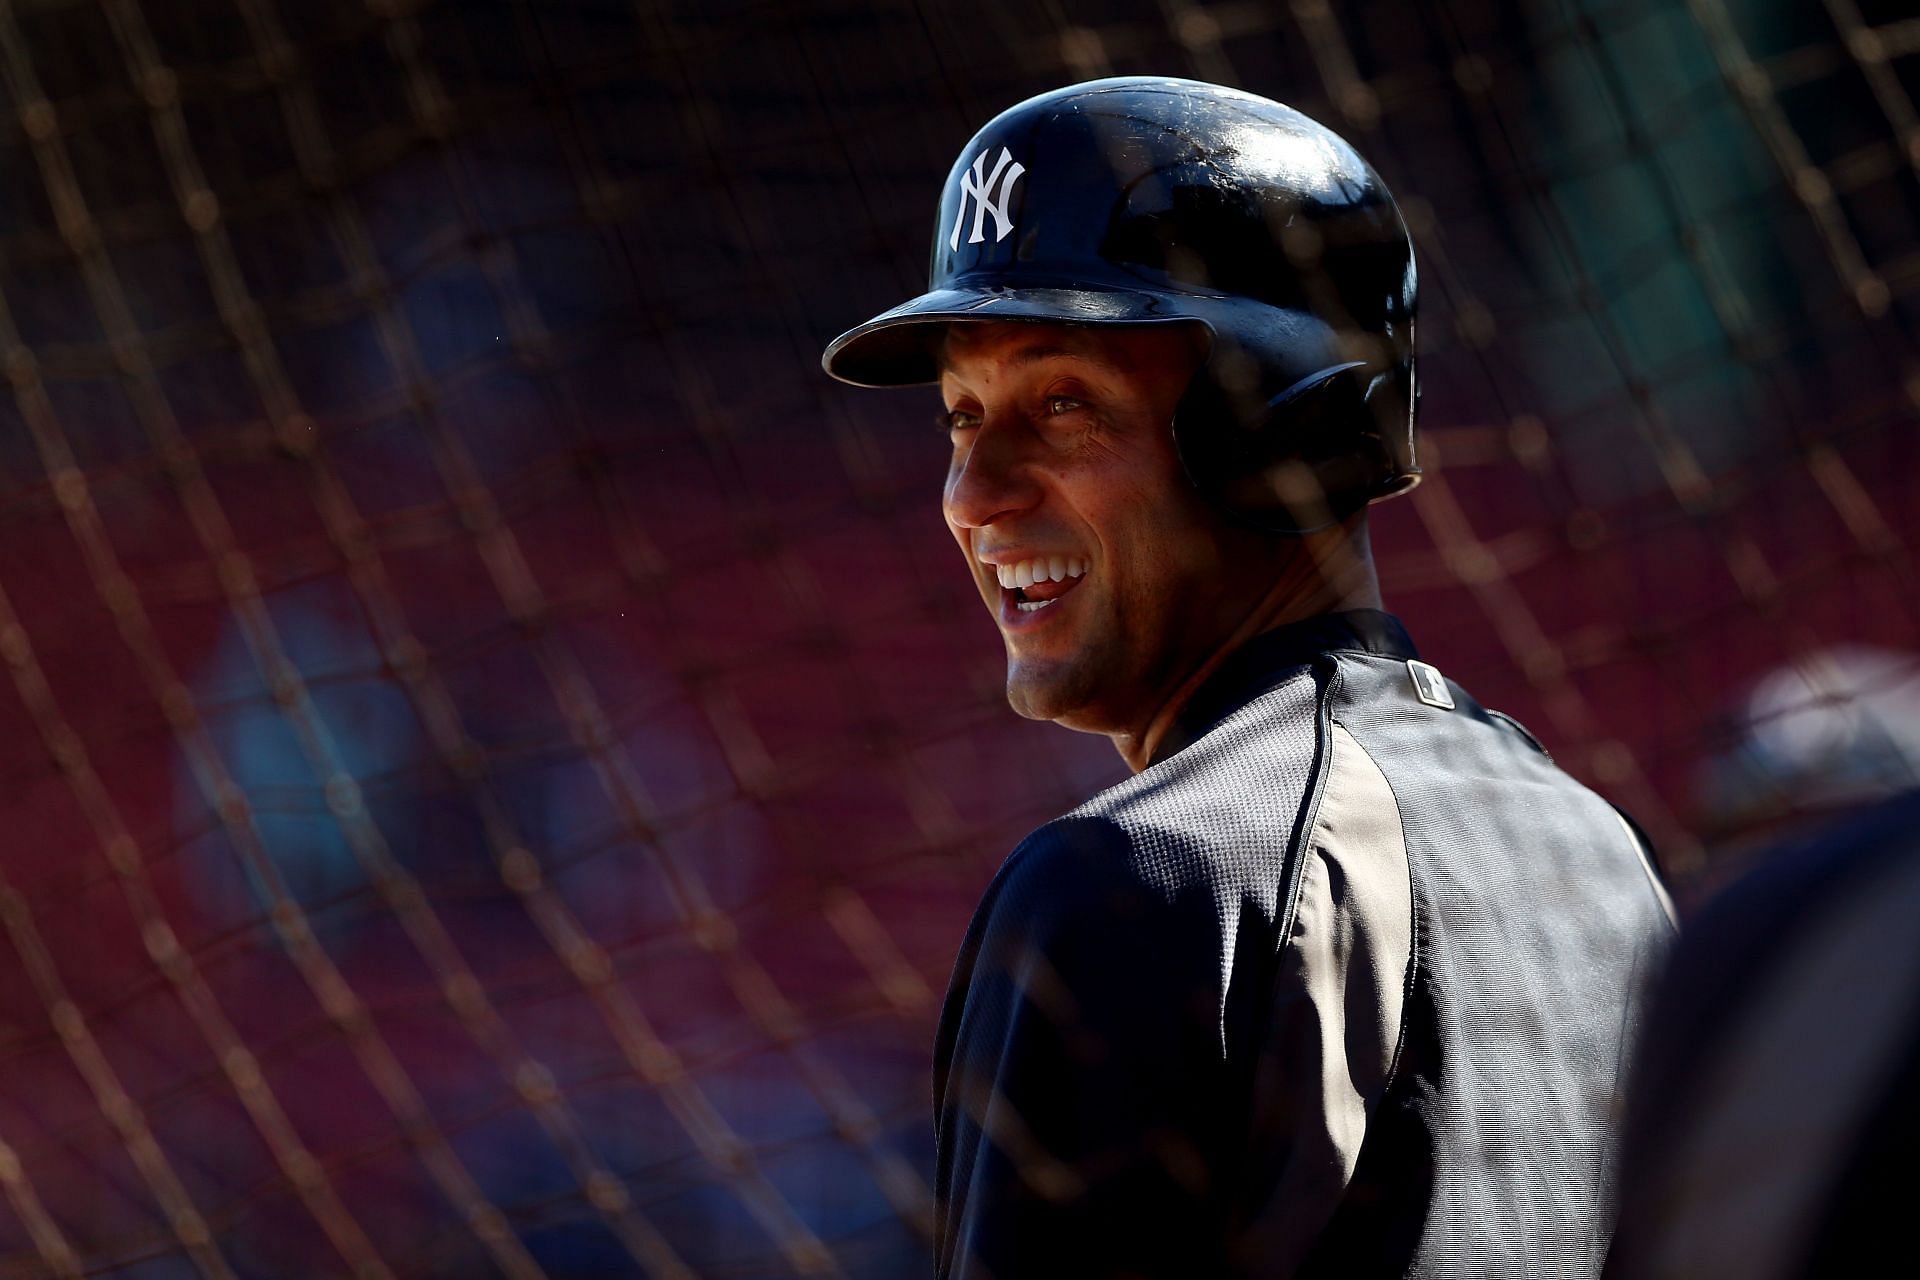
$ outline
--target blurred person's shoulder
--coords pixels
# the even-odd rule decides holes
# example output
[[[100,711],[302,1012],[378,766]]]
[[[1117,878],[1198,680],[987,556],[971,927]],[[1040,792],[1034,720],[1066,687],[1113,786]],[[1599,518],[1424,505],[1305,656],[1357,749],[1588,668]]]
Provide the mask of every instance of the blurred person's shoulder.
[[[1749,1000],[1764,998],[1764,984],[1771,979],[1786,979],[1820,947],[1852,936],[1888,898],[1913,905],[1914,934],[1920,935],[1920,788],[1783,838],[1773,849],[1752,856],[1750,868],[1692,915],[1670,962],[1656,1014],[1654,1033],[1674,1035],[1674,1048],[1684,1050],[1710,1037]],[[1646,1069],[1653,1070],[1656,1044],[1650,1042]],[[1920,947],[1911,958],[1920,964]]]
[[[1920,789],[1787,838],[1690,920],[1654,1005],[1634,1077],[1621,1182],[1621,1229],[1611,1274],[1628,1277],[1674,1274],[1835,1275],[1890,1241],[1887,1197],[1914,1190],[1911,1149],[1920,1127]]]

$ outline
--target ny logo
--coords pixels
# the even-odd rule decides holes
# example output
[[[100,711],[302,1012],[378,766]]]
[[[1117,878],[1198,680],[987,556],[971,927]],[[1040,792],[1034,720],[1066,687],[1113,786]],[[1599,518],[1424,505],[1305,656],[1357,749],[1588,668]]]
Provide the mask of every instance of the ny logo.
[[[1016,181],[1025,172],[1024,165],[1013,161],[1008,149],[1003,147],[991,173],[986,172],[987,151],[983,150],[963,177],[958,213],[949,241],[950,249],[957,251],[960,242],[961,226],[966,220],[967,200],[970,195],[975,202],[972,228],[967,243],[979,243],[984,240],[983,227],[986,215],[991,212],[996,226],[995,242],[1002,240],[1012,231],[1012,222],[1008,212],[1008,204]],[[992,195],[997,186],[997,199]]]

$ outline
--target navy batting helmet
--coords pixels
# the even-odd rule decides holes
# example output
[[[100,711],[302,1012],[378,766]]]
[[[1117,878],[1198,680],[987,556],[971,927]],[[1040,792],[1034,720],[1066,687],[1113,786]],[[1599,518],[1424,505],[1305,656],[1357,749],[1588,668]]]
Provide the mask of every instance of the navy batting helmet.
[[[934,232],[928,291],[837,337],[822,356],[828,374],[858,386],[900,386],[937,381],[938,339],[951,322],[1010,320],[1081,324],[1202,323],[1212,336],[1208,356],[1177,410],[1172,428],[1187,474],[1214,503],[1248,523],[1280,532],[1310,532],[1416,483],[1419,471],[1414,453],[1416,280],[1411,243],[1395,203],[1377,173],[1337,134],[1283,104],[1222,86],[1171,78],[1125,77],[1072,85],[1013,106],[986,125],[964,149],[947,179]]]

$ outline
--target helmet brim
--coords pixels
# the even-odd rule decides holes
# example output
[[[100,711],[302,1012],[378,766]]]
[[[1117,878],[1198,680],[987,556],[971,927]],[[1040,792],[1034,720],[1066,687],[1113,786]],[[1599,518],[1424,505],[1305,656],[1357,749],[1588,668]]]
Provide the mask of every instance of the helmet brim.
[[[1005,321],[1048,322],[1063,324],[1150,324],[1186,321],[1211,325],[1201,316],[1185,312],[1166,294],[1078,285],[1019,287],[951,288],[935,290],[901,304],[840,335],[823,351],[822,368],[832,377],[855,386],[878,388],[931,384],[939,379],[939,345],[948,324]]]

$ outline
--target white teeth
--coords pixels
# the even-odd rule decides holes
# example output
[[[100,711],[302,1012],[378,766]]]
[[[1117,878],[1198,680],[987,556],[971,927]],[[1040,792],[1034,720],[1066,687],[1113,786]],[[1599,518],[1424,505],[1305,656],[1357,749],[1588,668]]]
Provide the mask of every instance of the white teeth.
[[[1013,590],[1051,581],[1064,581],[1082,576],[1090,569],[1090,561],[1080,557],[1050,555],[1026,560],[1012,564],[1000,563],[992,565],[999,585],[1004,589]]]
[[[1016,602],[1015,608],[1023,612],[1034,612],[1053,604],[1055,600],[1045,600],[1032,602]]]

